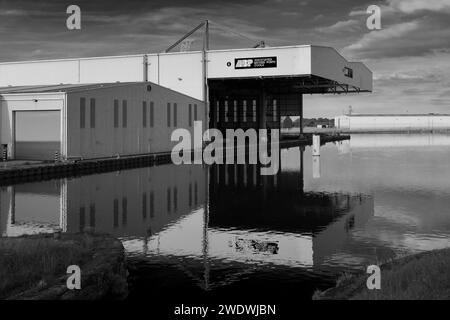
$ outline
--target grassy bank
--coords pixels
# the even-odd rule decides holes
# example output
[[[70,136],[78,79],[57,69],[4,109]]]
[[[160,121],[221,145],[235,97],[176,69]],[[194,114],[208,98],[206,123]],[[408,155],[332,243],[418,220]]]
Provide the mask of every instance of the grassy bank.
[[[56,241],[52,238],[23,237],[25,238],[0,238],[0,300],[19,292],[26,290],[35,286],[41,286],[54,284],[58,278],[66,273],[67,266],[74,264],[79,265],[83,265],[90,256],[89,242],[87,237],[85,241]]]
[[[36,299],[40,300],[79,299],[85,300],[100,299],[120,299],[127,295],[127,275],[123,245],[116,239],[106,235],[74,234],[63,234],[55,239],[52,235],[43,234],[16,238],[0,238],[0,299]],[[82,286],[81,290],[69,290],[66,284],[67,276],[66,272],[69,265],[78,265],[81,269],[81,280]]]
[[[313,299],[320,299],[385,300],[435,300],[450,299],[450,249],[442,249],[418,254],[395,260],[381,266],[381,290],[367,290],[366,281],[369,275],[364,273],[357,275],[343,277],[338,283],[336,287],[321,293],[316,293]]]

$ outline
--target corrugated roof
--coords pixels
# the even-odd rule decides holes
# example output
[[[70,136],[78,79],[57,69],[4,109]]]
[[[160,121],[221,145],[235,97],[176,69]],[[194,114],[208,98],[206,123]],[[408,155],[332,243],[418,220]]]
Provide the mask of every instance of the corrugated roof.
[[[32,93],[39,93],[62,92],[68,92],[90,90],[115,87],[133,84],[144,83],[142,82],[116,82],[114,83],[104,83],[82,84],[70,84],[48,85],[20,86],[16,86],[0,87],[0,94],[9,94]]]
[[[443,114],[433,113],[429,113],[427,114],[357,114],[345,115],[343,116],[352,117],[411,117],[430,116],[450,116],[450,114]]]

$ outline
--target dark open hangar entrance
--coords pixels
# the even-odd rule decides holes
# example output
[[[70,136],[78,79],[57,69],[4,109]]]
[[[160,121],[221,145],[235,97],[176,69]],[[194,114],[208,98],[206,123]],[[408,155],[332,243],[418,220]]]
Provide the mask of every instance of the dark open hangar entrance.
[[[334,81],[313,75],[300,77],[273,77],[210,79],[208,81],[210,106],[209,111],[210,127],[221,130],[241,128],[245,130],[249,128],[262,129],[279,129],[282,116],[299,116],[302,124],[303,114],[303,94],[336,94],[354,92],[359,92],[359,89],[338,83]],[[299,132],[302,133],[302,127]]]

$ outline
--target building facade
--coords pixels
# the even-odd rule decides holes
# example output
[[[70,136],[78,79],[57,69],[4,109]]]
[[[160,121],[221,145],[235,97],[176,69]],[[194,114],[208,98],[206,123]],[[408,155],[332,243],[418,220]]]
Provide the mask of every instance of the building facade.
[[[134,82],[149,81],[201,100],[205,100],[203,88],[202,52],[198,51],[186,52],[154,53],[121,56],[114,56],[68,59],[28,61],[8,62],[0,62],[0,87],[5,86],[72,84],[119,82]],[[372,72],[362,63],[348,61],[333,48],[329,47],[308,45],[218,50],[210,50],[206,52],[207,64],[205,77],[210,81],[232,79],[302,77],[318,77],[336,82],[362,92],[367,91],[372,91]]]
[[[194,121],[204,121],[204,105],[201,101],[149,82],[138,83],[117,83],[86,85],[35,86],[20,88],[10,88],[0,89],[1,119],[0,123],[2,148],[7,148],[9,159],[44,160],[52,160],[56,156],[62,159],[115,157],[119,156],[151,153],[170,152],[173,145],[170,138],[174,129],[185,128],[193,133]]]
[[[194,118],[203,121],[205,128],[211,127],[221,129],[280,128],[281,116],[303,116],[303,94],[345,94],[351,92],[370,92],[372,88],[372,72],[362,63],[348,61],[333,48],[307,45],[224,50],[146,54],[123,56],[0,63],[1,141],[3,149],[7,148],[8,158],[48,159],[50,154],[58,152],[64,160],[74,157],[89,158],[107,157],[145,153],[164,152],[170,150],[169,134],[174,128],[189,126]],[[149,118],[151,109],[155,113],[153,118]],[[148,86],[154,88],[151,92],[147,91]]]

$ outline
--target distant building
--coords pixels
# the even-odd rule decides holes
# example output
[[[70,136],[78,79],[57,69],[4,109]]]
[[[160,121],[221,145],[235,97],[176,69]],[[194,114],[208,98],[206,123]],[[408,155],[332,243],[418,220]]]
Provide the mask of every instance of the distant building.
[[[343,115],[335,117],[335,127],[343,131],[360,132],[371,132],[394,131],[422,131],[445,130],[450,130],[450,114],[435,114],[432,113],[428,114],[359,114]]]

